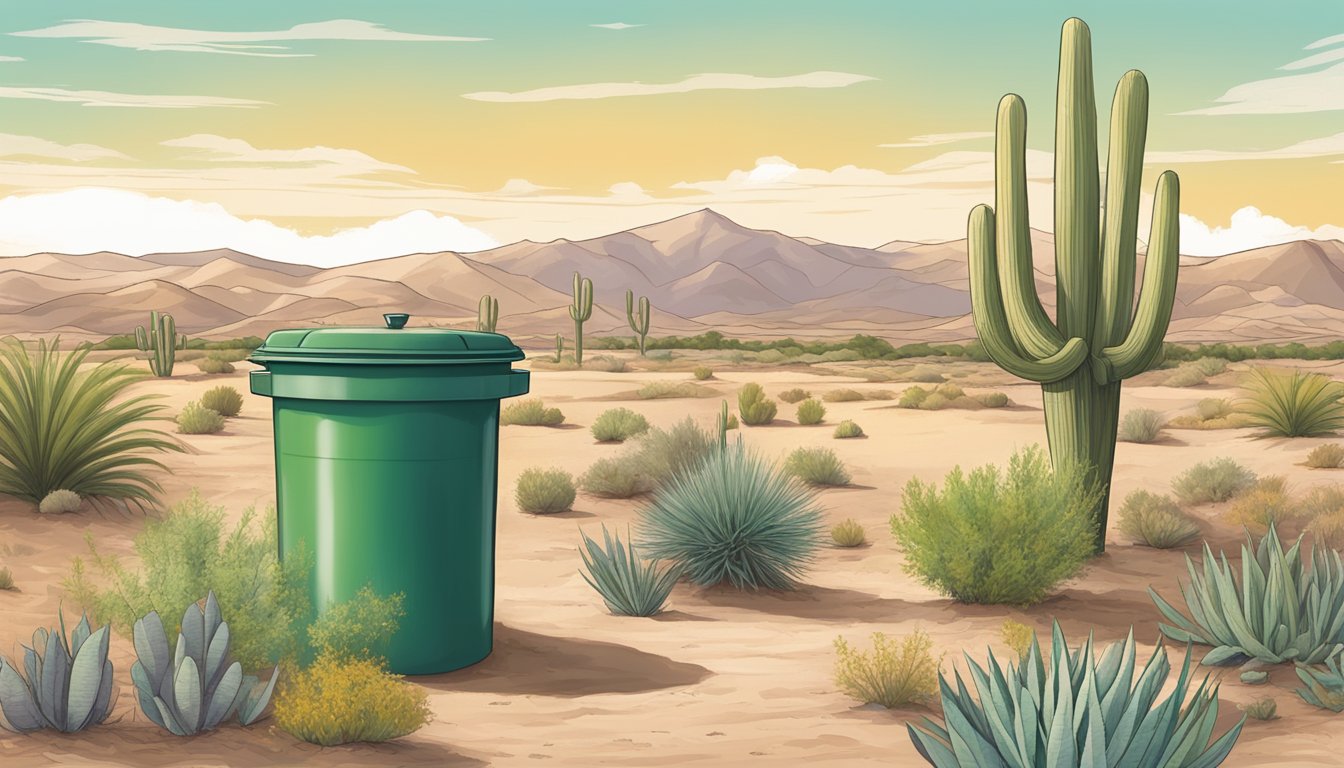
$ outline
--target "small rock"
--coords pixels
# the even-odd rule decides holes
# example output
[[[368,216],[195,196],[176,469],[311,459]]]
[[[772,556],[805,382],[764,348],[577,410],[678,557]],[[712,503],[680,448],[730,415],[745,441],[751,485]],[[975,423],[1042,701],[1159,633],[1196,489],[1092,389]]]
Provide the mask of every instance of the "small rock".
[[[1261,685],[1267,683],[1269,676],[1267,672],[1259,670],[1249,670],[1244,672],[1239,676],[1242,683],[1250,685]]]

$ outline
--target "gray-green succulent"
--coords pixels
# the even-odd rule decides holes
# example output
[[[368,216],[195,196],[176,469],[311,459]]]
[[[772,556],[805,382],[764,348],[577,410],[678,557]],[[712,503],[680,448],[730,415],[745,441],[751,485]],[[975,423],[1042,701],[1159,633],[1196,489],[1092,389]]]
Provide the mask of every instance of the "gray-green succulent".
[[[62,612],[59,630],[40,628],[34,632],[32,647],[24,646],[25,678],[7,658],[0,657],[0,724],[8,730],[24,733],[44,728],[52,728],[66,733],[75,732],[104,721],[112,708],[113,666],[108,658],[109,632],[106,626],[93,630],[85,614],[68,639]]]

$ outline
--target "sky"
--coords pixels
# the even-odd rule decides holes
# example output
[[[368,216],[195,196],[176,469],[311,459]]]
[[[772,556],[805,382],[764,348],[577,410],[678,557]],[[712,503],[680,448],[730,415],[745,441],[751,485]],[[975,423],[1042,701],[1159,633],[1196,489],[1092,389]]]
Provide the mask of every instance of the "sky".
[[[1157,174],[1170,167],[1181,175],[1182,252],[1209,256],[1292,239],[1344,237],[1344,8],[1337,0],[1272,3],[1225,0],[1003,3],[999,0],[876,0],[480,1],[238,0],[225,3],[0,1],[0,253],[117,251],[132,254],[228,247],[275,259],[329,266],[414,252],[475,251],[521,240],[596,237],[709,207],[747,226],[853,245],[960,239],[971,206],[992,201],[994,120],[998,98],[1011,91],[1024,97],[1029,115],[1028,163],[1032,226],[1051,230],[1053,118],[1060,24],[1080,16],[1092,30],[1102,160],[1114,84],[1131,67],[1145,72],[1151,88],[1144,199],[1150,200]]]

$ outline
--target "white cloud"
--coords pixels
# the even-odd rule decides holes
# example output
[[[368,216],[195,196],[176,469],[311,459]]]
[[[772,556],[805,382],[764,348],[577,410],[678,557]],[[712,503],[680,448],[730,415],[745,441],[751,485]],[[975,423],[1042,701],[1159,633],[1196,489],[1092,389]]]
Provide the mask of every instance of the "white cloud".
[[[296,57],[314,55],[303,53],[290,53],[290,46],[260,44],[299,41],[481,42],[489,38],[445,36],[400,32],[367,21],[339,19],[295,25],[286,30],[230,32],[163,27],[135,23],[94,20],[74,20],[46,28],[10,33],[14,36],[77,39],[87,42],[142,51],[167,51],[273,57]]]
[[[549,87],[517,92],[489,91],[463,94],[464,98],[480,101],[509,103],[599,99],[620,97],[661,95],[706,90],[755,90],[789,88],[840,88],[877,78],[849,73],[820,71],[798,75],[778,77],[765,77],[746,74],[712,73],[693,75],[674,83],[610,82]]]
[[[557,188],[538,185],[531,182],[525,179],[515,178],[506,181],[496,192],[495,194],[511,196],[522,196],[533,195],[542,192],[557,189]]]
[[[234,216],[218,204],[176,200],[111,189],[86,188],[62,192],[0,198],[0,249],[13,255],[45,251],[84,253],[106,250],[138,256],[156,252],[182,252],[226,247],[268,259],[321,266],[334,266],[412,253],[448,250],[477,251],[499,245],[492,237],[449,216],[438,216],[419,209],[364,227],[342,230],[328,236],[305,236],[262,219],[246,220]]]
[[[1168,164],[1233,161],[1297,159],[1344,155],[1344,131],[1335,135],[1307,140],[1276,149],[1253,151],[1197,150],[1177,151],[1149,151],[1144,158],[1146,164]]]
[[[630,24],[622,22],[614,22],[616,23],[595,24],[589,25],[593,27],[614,30],[622,30],[645,26],[642,24]]]
[[[83,161],[103,159],[131,159],[125,155],[109,148],[88,144],[77,144],[65,145],[37,137],[0,133],[0,157],[38,157],[71,161]]]
[[[920,148],[984,138],[990,138],[994,137],[994,132],[977,131],[979,132],[968,132],[929,134],[914,136],[901,143],[883,144],[877,146],[884,148]]]
[[[90,90],[70,90],[58,88],[30,87],[12,87],[0,86],[0,98],[40,100],[73,103],[88,107],[174,108],[178,109],[216,107],[251,108],[266,105],[268,102],[223,97],[170,95],[142,95]]]
[[[0,63],[19,62],[26,61],[23,57],[0,55]]]
[[[1282,219],[1265,214],[1253,206],[1246,206],[1232,214],[1228,227],[1217,226],[1212,227],[1196,218],[1186,215],[1180,215],[1181,253],[1199,256],[1215,256],[1270,245],[1305,239],[1344,239],[1344,227],[1326,225],[1314,229],[1290,224]]]
[[[1176,113],[1184,115],[1281,114],[1344,110],[1344,52],[1344,47],[1332,48],[1344,43],[1344,35],[1336,35],[1312,42],[1306,49],[1331,48],[1316,54],[1280,66],[1281,70],[1302,70],[1336,62],[1341,62],[1316,71],[1259,80],[1234,86],[1217,99],[1218,105]]]
[[[414,174],[413,170],[404,166],[382,162],[360,151],[319,146],[289,150],[273,149],[258,149],[246,141],[209,134],[195,134],[190,136],[162,141],[161,145],[170,147],[199,150],[201,155],[212,162],[229,163],[251,163],[273,165],[336,165],[354,172],[389,171]]]

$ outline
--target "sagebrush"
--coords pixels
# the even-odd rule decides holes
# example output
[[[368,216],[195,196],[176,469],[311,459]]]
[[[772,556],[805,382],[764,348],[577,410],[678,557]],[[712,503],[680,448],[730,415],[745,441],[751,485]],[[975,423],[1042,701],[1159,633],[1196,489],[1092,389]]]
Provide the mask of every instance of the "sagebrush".
[[[848,695],[865,703],[879,704],[887,709],[912,705],[925,705],[937,697],[939,670],[942,657],[935,658],[932,654],[933,641],[925,632],[917,630],[903,638],[894,638],[880,632],[872,633],[872,652],[851,648],[843,637],[837,637],[834,644],[837,657],[835,672],[836,684]]]

